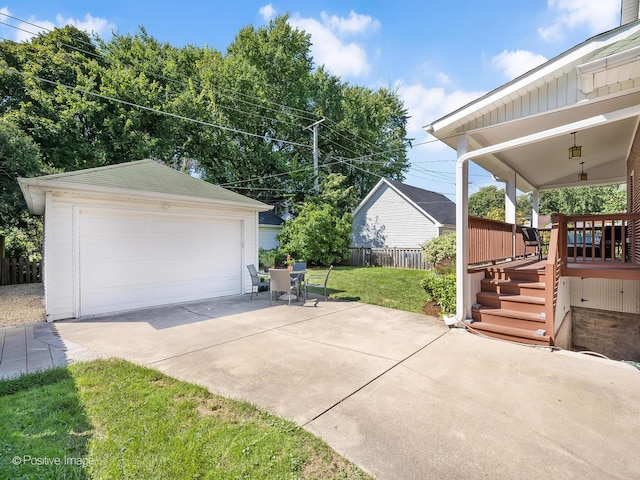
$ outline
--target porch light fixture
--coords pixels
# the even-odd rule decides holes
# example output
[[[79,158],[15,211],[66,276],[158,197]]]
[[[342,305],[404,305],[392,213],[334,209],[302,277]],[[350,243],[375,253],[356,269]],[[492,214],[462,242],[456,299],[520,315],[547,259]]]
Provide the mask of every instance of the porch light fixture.
[[[576,143],[576,133],[578,132],[571,132],[574,137],[574,145],[568,149],[569,153],[569,157],[570,159],[574,158],[578,158],[581,157],[581,146],[577,146]]]
[[[579,181],[587,181],[588,179],[588,175],[585,171],[584,173],[584,161],[579,163],[581,164],[581,173],[579,173],[578,178]]]

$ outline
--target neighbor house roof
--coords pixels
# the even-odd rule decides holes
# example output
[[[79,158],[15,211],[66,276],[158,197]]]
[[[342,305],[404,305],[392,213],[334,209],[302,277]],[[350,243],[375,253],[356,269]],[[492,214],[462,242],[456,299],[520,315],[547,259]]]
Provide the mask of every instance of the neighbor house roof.
[[[283,224],[284,220],[280,217],[271,211],[265,211],[259,213],[259,225],[279,226]]]
[[[258,211],[273,208],[261,202],[175,170],[150,159],[143,160],[50,175],[31,178],[22,178],[18,179],[30,211],[35,214],[42,214],[44,210],[44,192],[54,190],[65,190],[128,195],[147,197],[163,196],[170,200],[177,200],[224,204],[254,209]]]
[[[382,178],[354,211],[354,216],[369,200],[380,187],[385,184],[394,190],[426,215],[442,225],[455,225],[456,221],[456,210],[455,203],[442,194],[426,190],[416,187],[404,184],[398,181],[386,178]]]

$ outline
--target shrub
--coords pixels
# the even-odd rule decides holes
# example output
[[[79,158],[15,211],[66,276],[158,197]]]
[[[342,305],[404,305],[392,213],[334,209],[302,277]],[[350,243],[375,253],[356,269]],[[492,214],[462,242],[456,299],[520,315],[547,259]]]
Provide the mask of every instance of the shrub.
[[[456,307],[456,276],[453,274],[442,275],[432,271],[429,271],[424,279],[420,283],[427,293],[430,301],[435,301],[442,309],[444,313],[451,314],[455,313]]]
[[[424,243],[421,247],[422,248],[424,261],[428,264],[432,265],[438,273],[445,274],[451,274],[455,272],[456,258],[456,233],[450,233],[434,238]]]
[[[260,267],[266,267],[271,268],[275,266],[278,260],[279,254],[278,249],[274,249],[266,250],[262,248],[259,248],[259,261]]]

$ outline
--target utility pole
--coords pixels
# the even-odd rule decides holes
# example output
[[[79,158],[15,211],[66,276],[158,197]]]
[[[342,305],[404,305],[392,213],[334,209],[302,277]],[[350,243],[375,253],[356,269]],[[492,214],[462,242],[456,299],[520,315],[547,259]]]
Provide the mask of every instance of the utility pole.
[[[313,149],[314,171],[314,187],[317,195],[319,191],[318,182],[318,127],[323,121],[324,123],[325,118],[323,118],[304,128],[305,129],[313,129]]]

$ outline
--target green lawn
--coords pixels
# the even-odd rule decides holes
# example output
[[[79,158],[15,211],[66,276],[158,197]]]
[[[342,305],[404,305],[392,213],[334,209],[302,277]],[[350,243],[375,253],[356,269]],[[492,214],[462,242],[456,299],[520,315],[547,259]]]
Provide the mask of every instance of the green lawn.
[[[345,299],[407,311],[421,313],[427,299],[426,293],[419,283],[426,275],[425,271],[376,267],[335,267],[329,277],[328,285],[329,295],[333,298]],[[311,273],[326,273],[327,269],[311,269]],[[314,292],[320,293],[320,289],[309,289]]]
[[[156,371],[118,360],[99,360],[22,376],[11,380],[0,381],[0,478],[82,479],[87,478],[184,479],[206,478],[215,479],[298,479],[315,478],[356,479],[369,478],[360,470],[338,455],[320,440],[296,425],[261,411],[249,404],[212,395],[206,389],[176,380]]]

